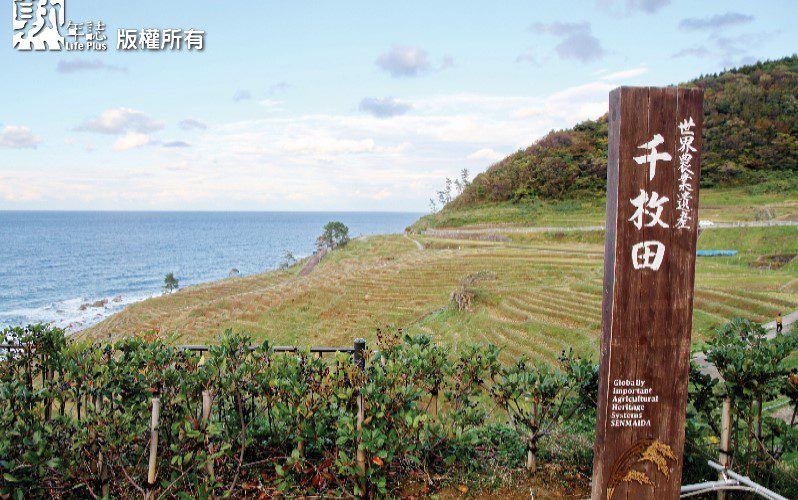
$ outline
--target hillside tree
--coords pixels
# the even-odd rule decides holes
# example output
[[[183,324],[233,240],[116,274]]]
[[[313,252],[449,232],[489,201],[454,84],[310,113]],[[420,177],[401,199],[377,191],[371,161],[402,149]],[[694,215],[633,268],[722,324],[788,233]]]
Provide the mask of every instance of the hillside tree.
[[[322,235],[317,238],[317,246],[319,250],[326,249],[331,250],[338,247],[346,245],[350,241],[349,233],[349,229],[346,225],[339,221],[331,221],[324,226]]]
[[[167,293],[171,293],[179,288],[179,280],[173,275],[175,274],[171,272],[166,275],[164,281],[164,289]]]

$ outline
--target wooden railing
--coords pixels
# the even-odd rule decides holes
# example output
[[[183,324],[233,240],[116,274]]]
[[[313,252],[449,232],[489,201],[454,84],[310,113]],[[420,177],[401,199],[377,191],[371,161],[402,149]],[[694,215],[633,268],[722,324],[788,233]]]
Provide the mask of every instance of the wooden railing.
[[[324,354],[341,352],[353,354],[361,354],[365,350],[366,344],[364,339],[359,338],[354,340],[353,346],[349,347],[337,347],[315,346],[309,349],[310,353],[318,354],[319,357],[323,357]],[[194,352],[206,352],[210,350],[210,346],[204,345],[178,345],[177,348]],[[270,349],[275,352],[296,352],[302,349],[296,346],[274,346]],[[251,345],[250,350],[254,350],[259,348]],[[4,347],[0,344],[0,348]]]
[[[317,354],[320,359],[326,354],[332,354],[340,352],[347,353],[354,355],[358,364],[363,365],[363,353],[366,347],[366,341],[360,337],[354,340],[352,347],[340,347],[314,346],[309,349],[310,353]],[[210,351],[211,346],[198,344],[176,345],[177,349],[201,353]],[[274,352],[297,352],[303,349],[297,346],[274,346],[270,348]],[[26,346],[11,344],[0,344],[0,351],[4,350],[9,351],[24,349]],[[250,346],[251,351],[257,350],[258,346]]]
[[[359,338],[354,341],[353,346],[349,347],[337,347],[315,346],[310,348],[310,352],[322,355],[326,353],[335,353],[339,352],[354,353],[365,350],[365,340]],[[198,345],[188,344],[175,346],[180,349],[197,352],[206,352],[210,350],[211,346],[205,345]],[[296,346],[273,346],[271,349],[275,352],[296,352],[302,349]],[[23,349],[27,346],[12,344],[0,344],[0,350],[16,350]],[[255,350],[259,346],[251,346],[249,350]]]

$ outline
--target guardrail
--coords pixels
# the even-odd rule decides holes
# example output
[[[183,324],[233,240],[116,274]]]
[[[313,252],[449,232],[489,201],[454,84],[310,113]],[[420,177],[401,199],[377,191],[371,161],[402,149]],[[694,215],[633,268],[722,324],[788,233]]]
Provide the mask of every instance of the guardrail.
[[[787,498],[753,481],[748,476],[743,476],[709,459],[708,465],[719,472],[722,477],[720,480],[681,486],[680,498],[684,498],[694,496],[707,494],[712,492],[733,491],[743,491],[757,494],[769,500],[788,500]]]

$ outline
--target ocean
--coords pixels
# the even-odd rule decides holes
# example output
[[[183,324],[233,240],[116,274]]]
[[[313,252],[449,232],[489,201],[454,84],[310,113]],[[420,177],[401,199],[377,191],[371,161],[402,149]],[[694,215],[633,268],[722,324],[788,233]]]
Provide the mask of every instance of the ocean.
[[[180,287],[226,278],[234,268],[242,275],[257,274],[277,268],[288,250],[299,259],[314,253],[316,238],[328,221],[339,220],[348,226],[352,237],[375,234],[400,233],[423,214],[416,213],[354,212],[20,212],[0,211],[0,327],[17,326],[39,322],[48,323],[74,331],[94,324],[132,303],[162,294],[164,276],[171,271],[179,279]]]

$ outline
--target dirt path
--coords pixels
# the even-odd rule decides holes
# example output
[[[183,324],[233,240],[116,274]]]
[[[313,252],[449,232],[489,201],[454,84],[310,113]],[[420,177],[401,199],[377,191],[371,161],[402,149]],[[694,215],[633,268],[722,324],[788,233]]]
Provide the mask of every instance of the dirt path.
[[[783,291],[792,287],[793,285],[798,284],[798,278],[795,278],[784,285],[779,289]]]
[[[461,238],[469,236],[479,236],[508,233],[531,233],[554,232],[579,232],[600,231],[604,231],[604,226],[579,226],[575,227],[487,227],[483,228],[451,229],[428,229],[423,232],[428,236],[444,238]]]
[[[329,251],[325,249],[316,252],[304,266],[300,271],[299,276],[306,276],[310,274],[315,268],[326,254]]]
[[[428,229],[423,233],[429,236],[447,238],[469,236],[476,236],[488,234],[505,233],[531,233],[554,232],[581,232],[604,231],[604,226],[597,225],[593,226],[555,227],[498,227],[470,228],[460,229],[456,228],[448,229]],[[713,225],[700,228],[704,230],[741,227],[765,227],[788,226],[798,226],[798,221],[753,221],[747,222],[713,223]]]

